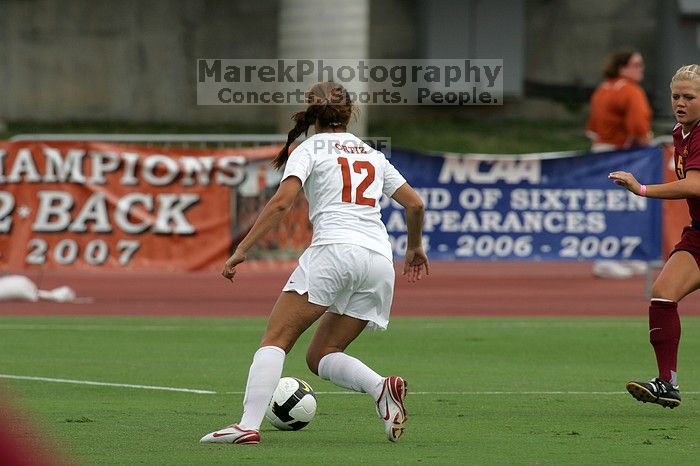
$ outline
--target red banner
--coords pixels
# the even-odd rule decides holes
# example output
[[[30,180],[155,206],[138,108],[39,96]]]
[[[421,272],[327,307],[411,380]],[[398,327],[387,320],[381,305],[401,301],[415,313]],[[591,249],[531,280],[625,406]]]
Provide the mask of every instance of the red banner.
[[[245,149],[180,149],[86,142],[0,142],[0,270],[67,267],[97,269],[130,269],[171,271],[219,270],[229,254],[234,238],[246,232],[264,199],[268,184],[267,162],[279,151],[279,145]],[[242,210],[255,205],[255,214],[246,219]]]

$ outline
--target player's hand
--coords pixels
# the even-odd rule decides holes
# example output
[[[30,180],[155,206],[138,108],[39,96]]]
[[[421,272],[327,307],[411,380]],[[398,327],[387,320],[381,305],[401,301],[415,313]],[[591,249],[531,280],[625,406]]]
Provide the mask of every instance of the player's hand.
[[[247,255],[236,250],[230,258],[226,262],[223,269],[222,274],[223,277],[231,281],[232,281],[236,273],[235,267],[239,264],[245,261]]]
[[[609,174],[608,178],[613,180],[614,183],[627,189],[635,194],[640,195],[641,185],[631,173],[627,172],[620,171],[616,171]]]
[[[422,247],[407,249],[406,251],[403,275],[406,276],[409,283],[413,283],[419,280],[423,277],[423,272],[427,276],[429,273],[429,263],[428,258]]]

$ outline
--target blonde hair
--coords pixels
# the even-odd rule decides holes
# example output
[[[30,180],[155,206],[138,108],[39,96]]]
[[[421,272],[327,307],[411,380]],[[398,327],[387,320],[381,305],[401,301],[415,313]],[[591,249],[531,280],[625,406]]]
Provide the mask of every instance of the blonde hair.
[[[675,74],[672,78],[670,84],[672,85],[679,81],[689,81],[694,82],[696,86],[700,88],[700,65],[694,64],[683,66],[677,70]]]

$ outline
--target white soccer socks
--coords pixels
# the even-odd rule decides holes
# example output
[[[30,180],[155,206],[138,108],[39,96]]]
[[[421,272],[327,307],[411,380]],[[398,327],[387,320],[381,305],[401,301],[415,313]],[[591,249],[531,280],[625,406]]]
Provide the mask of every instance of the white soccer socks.
[[[267,408],[281,377],[286,354],[281,348],[274,346],[266,346],[258,349],[254,356],[249,372],[243,404],[243,414],[239,425],[241,429],[250,430],[259,430]]]
[[[370,394],[376,401],[381,394],[384,378],[378,374],[359,360],[342,352],[336,352],[325,355],[319,362],[318,372],[320,377],[342,387],[356,391]]]

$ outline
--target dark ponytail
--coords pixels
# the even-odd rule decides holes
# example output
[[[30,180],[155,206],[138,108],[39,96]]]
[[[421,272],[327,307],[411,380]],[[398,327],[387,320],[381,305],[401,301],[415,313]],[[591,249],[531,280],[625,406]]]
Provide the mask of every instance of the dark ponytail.
[[[317,118],[318,110],[319,105],[312,105],[304,111],[296,112],[292,115],[292,120],[296,121],[293,129],[289,131],[286,143],[275,158],[271,162],[272,167],[278,170],[282,168],[288,159],[289,155],[289,149],[292,143],[302,134],[306,134],[310,126],[314,124]]]
[[[289,148],[301,134],[307,134],[309,128],[317,122],[323,128],[331,128],[346,127],[353,112],[353,106],[349,94],[342,85],[331,82],[322,82],[313,86],[307,95],[308,106],[306,110],[294,113],[291,118],[295,123],[294,128],[290,131],[285,145],[271,162],[272,168],[281,169],[289,159]]]

